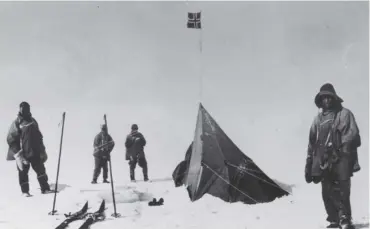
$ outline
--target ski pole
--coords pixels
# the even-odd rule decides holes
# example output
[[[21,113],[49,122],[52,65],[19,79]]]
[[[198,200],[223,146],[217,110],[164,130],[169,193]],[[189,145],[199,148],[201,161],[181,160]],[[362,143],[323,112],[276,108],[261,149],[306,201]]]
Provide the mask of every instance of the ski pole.
[[[120,214],[116,212],[115,194],[114,191],[114,184],[112,172],[112,164],[110,154],[109,157],[109,161],[108,159],[110,172],[111,182],[112,198],[113,199],[114,213],[111,215],[116,218],[121,216]],[[108,128],[106,114],[104,114],[104,120],[107,130],[107,134],[108,132]]]
[[[59,176],[60,164],[62,149],[63,138],[64,132],[64,128],[65,118],[66,112],[63,112],[62,125],[61,137],[60,141],[60,145],[59,154],[57,170],[56,181],[54,193],[54,198],[52,211],[48,213],[52,215],[57,212],[55,209],[56,198],[58,189],[58,180]]]

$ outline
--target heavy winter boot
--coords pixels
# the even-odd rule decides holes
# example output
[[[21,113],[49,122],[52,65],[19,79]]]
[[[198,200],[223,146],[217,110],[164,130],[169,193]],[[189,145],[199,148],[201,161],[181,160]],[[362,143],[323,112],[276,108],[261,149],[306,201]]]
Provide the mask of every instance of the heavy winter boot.
[[[143,174],[145,183],[147,181],[149,181],[148,176],[147,174]]]
[[[48,194],[50,192],[54,192],[54,190],[51,190],[47,180],[47,175],[45,174],[43,175],[38,177],[38,179],[42,195],[43,194]]]
[[[131,182],[136,182],[134,172],[130,171],[130,178]]]
[[[325,228],[339,228],[340,227],[339,223],[335,222],[330,222],[330,224]]]
[[[28,192],[26,192],[21,194],[23,195],[21,196],[26,197],[32,197],[32,195]]]
[[[355,229],[355,228],[353,224],[344,224],[346,225],[342,225],[341,224],[340,229]]]
[[[344,218],[346,219],[342,219],[340,222],[340,229],[355,229],[354,225],[352,224],[351,220]]]
[[[48,189],[46,190],[42,190],[41,193],[44,194],[48,194],[55,193],[55,190]]]

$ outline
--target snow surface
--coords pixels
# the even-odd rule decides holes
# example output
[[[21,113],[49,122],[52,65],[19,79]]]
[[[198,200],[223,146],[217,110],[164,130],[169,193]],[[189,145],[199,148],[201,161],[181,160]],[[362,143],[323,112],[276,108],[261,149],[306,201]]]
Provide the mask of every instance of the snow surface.
[[[90,229],[179,228],[203,228],[260,229],[264,228],[315,229],[326,225],[320,185],[305,184],[303,174],[309,126],[317,112],[313,99],[322,84],[331,81],[347,107],[355,114],[363,139],[359,154],[361,171],[353,176],[351,197],[354,222],[361,228],[369,228],[369,133],[368,2],[334,2],[266,2],[262,3],[196,2],[114,2],[26,3],[0,2],[0,111],[0,147],[2,154],[0,161],[1,182],[0,195],[0,229],[52,229],[62,221],[65,213],[77,211],[88,199],[91,212],[95,211],[103,197],[107,202],[107,220],[93,225]],[[247,205],[239,203],[230,204],[208,195],[192,204],[184,187],[175,188],[170,176],[177,164],[183,159],[194,134],[200,87],[199,74],[202,69],[202,101],[205,107],[242,151],[253,159],[261,169],[291,191],[292,195],[267,204]],[[53,195],[41,195],[34,171],[29,172],[32,198],[21,198],[15,162],[5,161],[7,131],[18,110],[18,104],[24,100],[28,101],[44,135],[49,158],[45,166],[51,183],[55,182],[60,137],[62,112],[67,111],[59,185],[60,191],[55,204],[59,215],[53,216],[47,215],[52,209]],[[117,208],[122,218],[112,218],[113,209],[109,184],[90,184],[93,170],[92,143],[103,121],[103,113],[107,114],[109,130],[116,143],[112,156]],[[161,180],[153,183],[130,183],[128,165],[124,157],[124,139],[132,123],[138,123],[148,142],[146,149],[150,178]],[[202,55],[199,54],[199,31],[185,29],[187,12],[202,9],[204,26]],[[164,206],[148,207],[148,200],[163,197]],[[78,228],[81,222],[74,222],[69,228]],[[137,177],[142,178],[138,166]]]
[[[91,228],[103,229],[114,228],[154,228],[158,229],[171,228],[218,228],[253,229],[272,228],[270,227],[305,229],[322,228],[325,224],[325,213],[320,194],[320,187],[316,185],[307,185],[303,183],[291,184],[280,183],[286,190],[293,192],[291,196],[280,198],[271,203],[252,205],[245,205],[240,203],[228,204],[217,198],[207,195],[200,200],[192,203],[189,199],[184,187],[175,188],[171,177],[155,177],[155,171],[151,171],[153,182],[148,183],[141,181],[134,183],[128,182],[128,169],[126,164],[120,165],[113,152],[114,183],[117,212],[123,216],[119,218],[110,217],[114,210],[112,203],[111,185],[101,183],[101,176],[97,185],[90,184],[89,176],[77,178],[72,173],[68,173],[68,165],[74,163],[66,161],[62,156],[61,173],[59,188],[60,192],[57,196],[56,206],[57,214],[53,216],[47,214],[51,211],[54,194],[41,195],[34,172],[30,171],[31,192],[34,196],[29,198],[21,197],[17,181],[17,176],[14,163],[10,162],[6,164],[2,163],[2,168],[7,174],[8,179],[2,189],[2,196],[0,200],[0,228],[14,229],[33,228],[46,229],[55,228],[64,218],[63,214],[79,210],[85,202],[89,200],[89,211],[95,211],[103,198],[106,202],[107,221],[95,223]],[[354,215],[354,222],[362,228],[369,228],[368,207],[358,198],[354,198],[360,187],[355,177],[352,200]],[[149,207],[148,202],[154,198],[158,199],[164,197],[164,205]],[[92,172],[92,162],[81,164],[80,169]],[[53,156],[48,164],[49,174],[56,175],[49,164],[54,164],[57,157]],[[71,223],[69,228],[78,228],[82,221],[76,221]],[[141,180],[141,171],[137,168],[137,178]],[[50,181],[54,180],[52,175]]]

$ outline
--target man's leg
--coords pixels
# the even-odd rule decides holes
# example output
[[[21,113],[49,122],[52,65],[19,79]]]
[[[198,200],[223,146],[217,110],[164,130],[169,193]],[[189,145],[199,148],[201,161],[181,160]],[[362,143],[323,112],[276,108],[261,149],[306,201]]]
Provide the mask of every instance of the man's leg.
[[[44,163],[41,162],[41,160],[31,160],[30,163],[33,169],[37,175],[37,177],[41,190],[42,194],[43,193],[47,191],[50,191],[50,187],[48,183],[48,177],[46,173],[46,169],[45,168]]]
[[[129,162],[130,172],[130,177],[131,181],[135,181],[135,170],[137,162],[137,159],[133,157],[131,157]]]
[[[30,168],[30,164],[26,164],[28,165],[23,165],[23,171],[19,170],[18,165],[17,167],[19,180],[19,184],[21,188],[22,193],[27,194],[29,194],[29,180],[28,173]]]
[[[330,179],[325,179],[321,182],[322,184],[322,196],[325,208],[328,216],[327,217],[327,221],[331,223],[330,224],[328,227],[329,228],[334,228],[339,226],[339,222],[338,211],[335,205],[334,200],[332,196],[333,190],[333,186],[334,184],[332,180]]]
[[[106,159],[102,159],[103,176],[103,182],[105,183],[109,183],[108,179],[107,181],[108,175],[108,160]]]
[[[338,210],[338,217],[340,220],[340,224],[343,229],[352,228],[352,216],[351,211],[350,196],[351,180],[349,179],[350,180],[337,181],[335,182],[333,190],[333,195],[335,205]]]
[[[352,220],[352,212],[350,199],[351,189],[351,180],[347,180],[349,181],[341,182],[342,190],[344,190],[344,206],[346,210],[346,214],[347,214],[350,220]]]
[[[144,181],[148,181],[148,167],[147,162],[145,157],[141,157],[140,159],[139,157],[139,165],[142,169],[144,178]]]
[[[102,166],[101,165],[102,158],[100,157],[98,157],[94,156],[94,160],[95,164],[93,165],[95,165],[93,175],[92,183],[97,183],[97,180],[100,174]]]

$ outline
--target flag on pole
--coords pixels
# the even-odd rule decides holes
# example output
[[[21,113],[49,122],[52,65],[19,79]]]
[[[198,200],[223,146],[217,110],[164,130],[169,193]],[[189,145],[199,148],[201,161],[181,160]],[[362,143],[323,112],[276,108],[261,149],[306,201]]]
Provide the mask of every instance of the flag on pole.
[[[201,29],[201,12],[193,13],[188,12],[188,17],[187,28],[197,29]]]
[[[199,49],[201,55],[202,53],[202,48],[203,44],[202,33],[203,31],[201,23],[201,15],[202,11],[201,10],[198,12],[188,12],[188,15],[187,28],[194,29],[199,29]],[[203,100],[202,99],[203,82],[202,77],[202,69],[203,67],[201,62],[200,60],[200,64],[199,85],[200,88],[199,93],[199,101]],[[202,59],[201,56],[200,54],[200,59]]]

